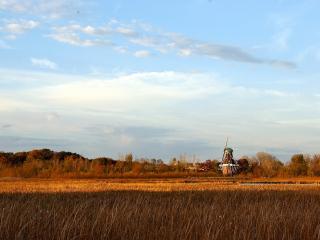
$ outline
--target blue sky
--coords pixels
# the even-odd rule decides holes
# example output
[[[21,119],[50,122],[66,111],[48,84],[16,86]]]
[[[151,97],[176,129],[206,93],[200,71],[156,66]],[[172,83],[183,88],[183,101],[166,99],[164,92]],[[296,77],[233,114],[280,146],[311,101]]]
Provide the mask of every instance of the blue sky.
[[[219,158],[227,136],[237,156],[254,154],[259,151],[267,151],[286,161],[295,153],[315,153],[319,151],[320,133],[320,40],[319,18],[320,2],[315,0],[296,1],[292,0],[244,1],[219,0],[131,1],[86,1],[58,0],[50,2],[42,0],[0,0],[0,151],[18,151],[44,147],[59,150],[75,151],[90,157],[106,155],[116,158],[123,153],[132,152],[138,157],[155,157],[167,160],[180,154],[195,155],[200,159]]]

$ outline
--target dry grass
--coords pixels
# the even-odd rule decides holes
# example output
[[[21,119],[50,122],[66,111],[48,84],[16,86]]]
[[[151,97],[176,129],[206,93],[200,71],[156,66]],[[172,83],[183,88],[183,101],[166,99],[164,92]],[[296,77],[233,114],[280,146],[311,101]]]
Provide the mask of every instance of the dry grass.
[[[134,179],[110,179],[106,180],[100,179],[78,179],[80,180],[70,179],[55,180],[49,179],[14,179],[0,180],[0,193],[17,192],[24,192],[28,193],[33,192],[91,192],[132,190],[139,191],[167,192],[174,191],[198,191],[221,190],[251,190],[249,191],[278,190],[320,190],[320,184],[279,184],[257,185],[244,185],[249,181],[227,179],[223,178],[219,179],[200,179],[160,179],[146,180],[142,179],[138,180]],[[257,182],[262,182],[262,180],[258,180]]]
[[[288,185],[244,186],[228,182],[192,181],[181,180],[153,181],[130,181],[126,182],[118,180],[109,181],[101,180],[2,180],[0,184],[0,239],[135,239],[139,240],[148,239],[156,240],[161,239],[264,239],[320,239],[320,187],[316,185]]]

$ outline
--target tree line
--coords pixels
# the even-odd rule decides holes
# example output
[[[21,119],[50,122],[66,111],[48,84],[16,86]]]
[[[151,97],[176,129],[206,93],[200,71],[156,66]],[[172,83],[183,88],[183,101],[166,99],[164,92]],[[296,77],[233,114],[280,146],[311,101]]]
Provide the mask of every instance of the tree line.
[[[166,163],[160,159],[151,159],[143,158],[135,159],[131,153],[120,156],[118,160],[106,157],[102,157],[93,159],[86,158],[76,153],[62,151],[57,152],[47,149],[41,149],[25,152],[0,152],[0,177],[34,177],[53,178],[57,177],[76,178],[86,178],[90,177],[94,178],[115,177],[175,177],[198,176],[221,176],[218,160],[208,160],[200,162],[190,162],[183,154],[177,158],[172,158],[170,162]],[[243,157],[238,161],[240,165],[240,175],[251,177],[285,177],[308,176],[320,176],[320,154],[312,155],[296,154],[292,156],[290,162],[284,163],[271,154],[263,152],[259,152],[255,156],[247,157]]]

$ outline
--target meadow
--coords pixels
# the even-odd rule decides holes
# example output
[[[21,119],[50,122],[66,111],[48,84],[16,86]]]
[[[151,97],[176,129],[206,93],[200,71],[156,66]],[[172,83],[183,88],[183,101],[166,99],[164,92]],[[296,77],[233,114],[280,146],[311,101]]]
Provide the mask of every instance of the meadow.
[[[257,185],[243,185],[239,182],[222,179],[218,181],[199,179],[192,180],[180,179],[154,180],[119,179],[105,180],[52,180],[30,179],[8,179],[0,181],[0,239],[135,239],[139,240],[148,239],[244,239],[320,239],[320,184],[279,184]]]

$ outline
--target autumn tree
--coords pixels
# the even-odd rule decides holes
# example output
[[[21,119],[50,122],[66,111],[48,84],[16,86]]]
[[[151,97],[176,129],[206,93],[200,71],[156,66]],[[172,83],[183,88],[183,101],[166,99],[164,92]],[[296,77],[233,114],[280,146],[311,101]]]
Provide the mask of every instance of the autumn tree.
[[[28,153],[26,159],[27,160],[50,160],[53,156],[54,155],[53,151],[52,151],[48,149],[42,149],[38,150],[33,150],[29,152]]]
[[[242,157],[236,162],[239,164],[240,172],[242,173],[246,173],[250,172],[250,167],[248,159],[248,157]]]
[[[311,175],[316,176],[320,176],[320,154],[315,154],[310,161],[310,171]]]
[[[124,171],[126,172],[130,172],[132,170],[133,162],[133,154],[131,153],[127,154],[125,156],[125,167]]]
[[[248,167],[247,172],[251,172],[254,177],[258,177],[262,176],[267,177],[272,177],[277,176],[282,169],[284,164],[274,156],[268,153],[264,152],[259,152],[255,155],[257,156],[249,157],[245,157],[247,160],[249,164],[249,169]],[[245,164],[244,161],[243,164]]]
[[[290,162],[288,166],[288,171],[290,175],[295,176],[303,176],[307,175],[308,167],[308,166],[303,154],[297,154],[293,155]]]
[[[258,160],[261,171],[261,175],[265,177],[275,177],[280,171],[283,166],[283,163],[280,161],[274,156],[268,153],[264,152],[258,152],[256,155],[257,160]]]

